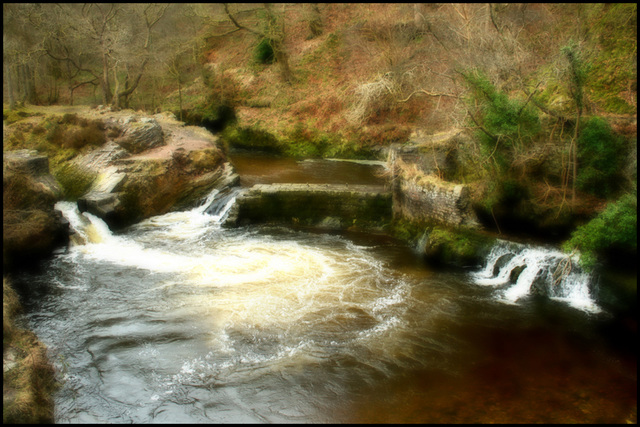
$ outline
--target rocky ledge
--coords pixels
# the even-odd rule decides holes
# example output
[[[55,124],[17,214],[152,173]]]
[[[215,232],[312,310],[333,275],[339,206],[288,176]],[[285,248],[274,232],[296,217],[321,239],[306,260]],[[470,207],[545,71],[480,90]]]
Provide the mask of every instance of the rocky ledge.
[[[137,115],[129,115],[117,118],[109,118],[108,125],[118,137],[95,150],[75,160],[76,165],[95,174],[96,178],[90,190],[78,200],[79,211],[87,211],[103,219],[114,229],[126,226],[146,218],[193,205],[213,189],[237,184],[237,177],[217,143],[217,137],[202,128],[184,125],[170,115],[158,114],[151,118]]]
[[[3,269],[7,271],[23,265],[28,266],[34,263],[37,259],[47,256],[58,246],[65,244],[68,238],[68,224],[59,212],[54,209],[55,202],[60,199],[62,192],[59,184],[49,172],[48,157],[39,154],[34,150],[17,150],[3,154]]]
[[[82,180],[92,181],[90,188],[78,200],[79,209],[96,215],[104,220],[112,228],[120,228],[152,216],[191,207],[213,190],[238,184],[239,180],[223,151],[219,148],[217,137],[202,128],[185,125],[170,114],[157,114],[153,116],[125,111],[94,110],[87,107],[72,112],[81,119],[100,120],[103,124],[103,143],[97,147],[90,143],[75,157],[67,162]],[[5,151],[3,158],[3,264],[6,269],[22,263],[31,264],[38,258],[50,255],[55,248],[64,245],[68,238],[68,224],[55,208],[55,203],[63,199],[66,189],[50,174],[48,157],[33,150]]]

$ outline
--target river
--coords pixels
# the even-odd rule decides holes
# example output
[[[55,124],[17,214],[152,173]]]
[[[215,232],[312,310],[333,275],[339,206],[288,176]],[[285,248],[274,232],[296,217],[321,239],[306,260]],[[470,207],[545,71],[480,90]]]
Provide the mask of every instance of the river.
[[[553,299],[520,293],[517,298],[505,299],[506,291],[482,276],[490,267],[467,271],[432,270],[407,246],[391,238],[353,233],[323,233],[268,226],[223,229],[219,223],[234,200],[216,204],[219,195],[214,192],[204,204],[191,210],[153,217],[115,234],[91,214],[79,214],[72,203],[57,204],[77,232],[67,252],[54,257],[37,270],[14,277],[18,288],[30,288],[23,319],[45,344],[64,384],[55,396],[56,423],[376,423],[559,422],[617,423],[636,419],[637,383],[635,346],[614,337],[612,316],[593,299],[571,305],[571,297]],[[233,158],[245,186],[260,182],[380,182],[380,167],[333,161],[298,162],[240,155]]]

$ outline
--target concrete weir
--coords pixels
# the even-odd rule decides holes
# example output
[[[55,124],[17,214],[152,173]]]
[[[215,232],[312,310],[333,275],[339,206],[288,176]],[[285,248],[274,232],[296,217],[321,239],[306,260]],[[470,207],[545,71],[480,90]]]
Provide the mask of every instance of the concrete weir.
[[[301,225],[337,229],[347,228],[353,225],[368,226],[390,220],[392,215],[392,194],[383,186],[328,184],[257,184],[240,194],[225,223],[226,226],[236,226],[257,223],[273,223]]]

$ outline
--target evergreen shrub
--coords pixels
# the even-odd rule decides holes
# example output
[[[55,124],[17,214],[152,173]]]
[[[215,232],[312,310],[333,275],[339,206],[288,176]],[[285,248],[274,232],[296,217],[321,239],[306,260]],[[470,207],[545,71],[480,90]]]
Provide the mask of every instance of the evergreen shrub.
[[[483,72],[476,70],[463,73],[465,81],[472,90],[473,95],[470,100],[472,105],[477,105],[476,118],[491,136],[482,130],[477,130],[477,137],[480,142],[483,154],[487,156],[492,155],[497,166],[503,171],[507,169],[512,160],[514,148],[524,146],[531,142],[539,132],[541,128],[538,114],[531,106],[517,99],[510,99],[506,93],[497,89]]]
[[[604,198],[612,196],[620,188],[620,184],[623,180],[622,173],[626,155],[623,139],[614,133],[607,121],[600,117],[593,117],[586,122],[580,134],[578,141],[578,169],[577,186],[582,190],[591,194]]]
[[[599,258],[611,248],[620,248],[632,251],[637,251],[637,194],[626,194],[616,202],[608,204],[604,211],[586,224],[577,228],[572,234],[570,239],[563,244],[563,249],[568,252],[578,249],[581,254],[580,263],[585,269],[590,270],[594,268]]]
[[[267,38],[263,38],[258,44],[254,50],[254,57],[257,62],[261,64],[272,64],[275,60],[274,50],[273,49],[271,40]]]

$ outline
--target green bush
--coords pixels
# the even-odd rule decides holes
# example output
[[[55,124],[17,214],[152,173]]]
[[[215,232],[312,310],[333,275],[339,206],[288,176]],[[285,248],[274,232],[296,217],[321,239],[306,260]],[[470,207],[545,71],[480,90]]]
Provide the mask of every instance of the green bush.
[[[64,127],[61,125],[56,123],[52,123],[49,127],[46,134],[46,140],[50,143],[58,147],[62,147],[65,140],[65,134]]]
[[[228,104],[220,104],[213,102],[215,103],[206,103],[200,104],[184,114],[184,119],[186,123],[202,126],[213,132],[218,132],[230,125],[237,122],[237,118],[234,108]]]
[[[226,145],[231,148],[256,149],[276,153],[282,153],[283,149],[280,142],[277,137],[270,133],[262,130],[249,127],[233,126],[229,126],[224,129],[220,137]]]
[[[63,124],[78,125],[80,124],[82,119],[81,119],[74,113],[65,113],[61,119],[59,121],[60,124]]]
[[[474,116],[487,132],[481,130],[477,130],[477,137],[481,144],[481,151],[486,156],[493,155],[495,165],[502,171],[507,169],[512,161],[513,149],[530,143],[539,132],[541,128],[538,114],[532,107],[517,99],[510,99],[507,94],[497,89],[483,72],[476,70],[463,73],[465,81],[472,91],[471,105],[478,106]]]
[[[93,123],[92,123],[86,127],[82,127],[72,132],[68,137],[68,139],[63,146],[76,149],[80,149],[88,145],[99,146],[106,142],[106,137],[103,131]]]
[[[590,270],[594,268],[599,258],[608,250],[615,247],[633,251],[637,251],[637,196],[633,194],[627,194],[614,203],[610,203],[603,212],[586,224],[577,228],[572,234],[570,239],[563,244],[563,250],[570,252],[576,249],[580,251],[581,255],[580,263],[585,269]]]
[[[483,206],[488,212],[494,209],[502,209],[506,211],[512,211],[516,210],[518,206],[530,199],[530,194],[529,190],[525,184],[514,179],[506,177],[492,177],[488,183],[489,187],[487,194],[483,199]]]
[[[263,38],[259,43],[254,50],[254,57],[257,62],[261,64],[270,64],[274,62],[275,58],[274,51],[272,45],[272,40],[267,38]]]
[[[593,117],[586,122],[578,139],[578,170],[577,185],[581,190],[600,197],[611,197],[619,188],[622,181],[622,173],[626,154],[623,139],[612,131],[611,127],[603,118]]]

